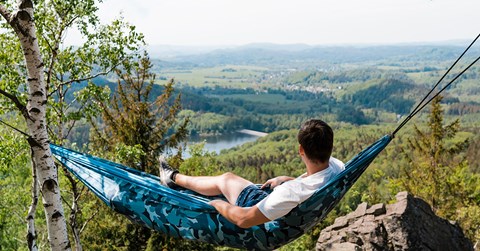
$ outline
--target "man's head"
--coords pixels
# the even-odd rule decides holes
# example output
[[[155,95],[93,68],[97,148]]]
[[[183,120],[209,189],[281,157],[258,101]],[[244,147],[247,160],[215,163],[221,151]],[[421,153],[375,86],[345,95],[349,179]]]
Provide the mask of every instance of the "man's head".
[[[312,119],[303,123],[299,131],[297,138],[305,153],[305,154],[311,161],[324,163],[329,161],[332,152],[333,144],[333,140],[334,136],[333,131],[329,125],[323,121],[318,119]]]

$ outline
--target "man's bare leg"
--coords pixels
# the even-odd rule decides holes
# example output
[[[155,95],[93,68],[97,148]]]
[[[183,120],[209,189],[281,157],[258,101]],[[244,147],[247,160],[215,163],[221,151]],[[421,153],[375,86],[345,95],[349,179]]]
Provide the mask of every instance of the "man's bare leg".
[[[175,177],[175,183],[180,186],[194,191],[207,196],[213,196],[222,194],[226,197],[230,204],[235,204],[238,197],[240,193],[244,188],[253,183],[241,177],[229,172],[228,172],[218,176],[189,176],[178,173]]]

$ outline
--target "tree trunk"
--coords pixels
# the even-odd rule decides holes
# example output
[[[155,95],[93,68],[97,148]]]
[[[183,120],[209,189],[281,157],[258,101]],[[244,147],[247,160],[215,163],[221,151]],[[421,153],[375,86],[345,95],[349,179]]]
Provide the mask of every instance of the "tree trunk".
[[[27,218],[26,217],[27,223],[27,244],[30,251],[37,251],[38,249],[37,245],[36,244],[36,237],[37,237],[35,228],[35,224],[34,220],[35,218],[35,214],[38,202],[38,184],[36,172],[36,167],[34,159],[32,157],[32,178],[33,176],[32,183],[32,201],[28,211]],[[33,157],[33,152],[32,155]]]
[[[71,185],[72,195],[73,193],[72,204],[70,210],[69,224],[74,238],[75,248],[76,251],[82,251],[83,249],[80,238],[81,230],[77,217],[80,213],[79,204],[78,202],[80,198],[81,194],[81,192],[78,187],[77,184],[72,175],[64,166],[63,170],[66,177],[69,181]]]
[[[72,230],[75,243],[75,250],[78,251],[82,251],[83,249],[80,238],[80,232],[76,218],[78,210],[77,196],[75,192],[74,194],[74,201],[71,209],[70,224]]]
[[[28,75],[28,101],[25,112],[23,111],[31,137],[29,141],[31,147],[38,180],[38,187],[41,191],[43,203],[45,210],[49,241],[52,250],[70,250],[70,245],[67,232],[67,228],[60,193],[58,181],[58,173],[50,150],[46,124],[46,112],[47,96],[44,78],[44,64],[40,52],[38,41],[36,35],[36,29],[33,17],[33,2],[30,0],[20,0],[17,12],[10,15],[3,10],[2,14],[15,31],[20,41],[25,58]]]

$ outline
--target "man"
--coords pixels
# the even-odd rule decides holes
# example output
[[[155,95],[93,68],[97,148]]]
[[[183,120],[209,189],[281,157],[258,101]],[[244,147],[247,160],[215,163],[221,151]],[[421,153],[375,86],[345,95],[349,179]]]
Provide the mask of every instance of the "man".
[[[301,127],[297,136],[299,144],[299,153],[306,168],[306,173],[296,178],[285,176],[281,176],[268,180],[259,188],[250,181],[231,173],[227,173],[217,176],[189,176],[181,174],[176,170],[168,166],[165,162],[161,162],[160,173],[161,184],[171,187],[177,185],[194,191],[207,196],[224,195],[228,202],[221,200],[214,200],[209,203],[223,216],[231,222],[242,228],[247,228],[273,220],[285,215],[298,205],[310,197],[320,187],[344,169],[344,164],[339,160],[331,157],[333,145],[333,132],[329,125],[319,119],[313,119],[305,122]],[[263,190],[268,187],[275,189],[270,194]]]

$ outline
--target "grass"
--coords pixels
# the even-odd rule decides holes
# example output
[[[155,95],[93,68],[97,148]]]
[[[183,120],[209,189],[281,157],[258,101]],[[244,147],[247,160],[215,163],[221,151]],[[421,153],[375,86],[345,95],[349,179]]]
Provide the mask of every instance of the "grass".
[[[195,68],[188,70],[166,70],[158,72],[158,76],[166,77],[167,79],[174,78],[176,82],[187,85],[196,87],[209,86],[214,86],[218,85],[223,87],[238,88],[245,88],[252,87],[261,80],[268,68],[252,66],[234,66],[226,65],[228,66],[223,66],[208,68]]]

